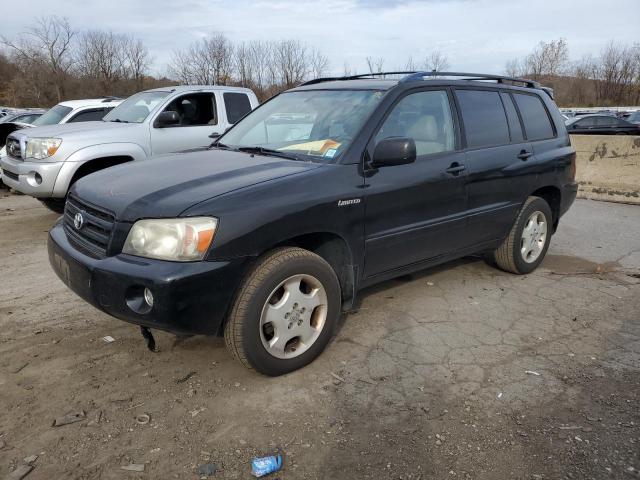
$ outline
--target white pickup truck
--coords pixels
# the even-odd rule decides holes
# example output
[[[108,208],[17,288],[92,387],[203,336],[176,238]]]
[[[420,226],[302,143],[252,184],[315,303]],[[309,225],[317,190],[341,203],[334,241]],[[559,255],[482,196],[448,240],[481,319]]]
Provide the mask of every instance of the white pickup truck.
[[[8,136],[6,145],[7,156],[0,160],[4,183],[16,190],[37,198],[54,211],[62,213],[67,192],[76,180],[96,171],[130,161],[143,160],[155,155],[208,146],[219,135],[259,104],[253,91],[245,88],[221,86],[177,86],[159,88],[138,93],[130,97],[106,115],[102,120],[17,130]]]

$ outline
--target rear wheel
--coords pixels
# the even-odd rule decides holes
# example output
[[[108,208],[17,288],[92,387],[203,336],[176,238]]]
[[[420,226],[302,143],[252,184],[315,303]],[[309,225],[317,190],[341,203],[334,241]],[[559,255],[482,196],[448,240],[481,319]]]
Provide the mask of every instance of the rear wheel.
[[[341,296],[339,282],[333,268],[318,255],[300,248],[278,248],[260,258],[244,280],[239,290],[225,327],[224,336],[229,351],[244,365],[267,375],[276,376],[301,368],[311,362],[323,351],[330,339],[340,313]]]
[[[66,201],[66,198],[46,198],[44,199],[38,199],[42,204],[50,210],[54,212],[59,214],[63,214]]]
[[[551,210],[548,204],[544,199],[537,197],[529,197],[523,206],[509,234],[500,247],[493,252],[493,258],[496,264],[500,269],[517,274],[527,274],[536,269],[543,260],[549,247],[553,222]]]

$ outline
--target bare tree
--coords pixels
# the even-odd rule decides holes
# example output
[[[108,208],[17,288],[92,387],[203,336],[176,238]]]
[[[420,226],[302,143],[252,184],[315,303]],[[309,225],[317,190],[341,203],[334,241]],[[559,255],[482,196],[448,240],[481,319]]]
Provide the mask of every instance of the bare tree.
[[[413,56],[409,56],[402,70],[407,71],[417,71],[418,67],[413,58]]]
[[[312,78],[319,78],[324,76],[329,67],[329,61],[327,57],[322,54],[319,50],[313,48],[308,52],[309,73]]]
[[[110,93],[109,91],[116,82],[124,78],[125,74],[125,67],[124,62],[126,37],[109,31],[93,30],[85,32],[80,36],[76,63],[78,74],[82,77],[95,80],[98,84],[102,94]]]
[[[637,61],[638,55],[637,50],[638,46],[626,46],[611,40],[602,51],[595,70],[597,79],[597,94],[599,101],[610,100],[616,103],[620,103],[632,93],[634,89],[634,83],[638,78],[640,66]]]
[[[566,40],[562,38],[548,42],[541,41],[534,49],[524,60],[524,71],[534,79],[538,79],[543,76],[556,76],[564,72],[568,63],[569,58],[568,47]]]
[[[275,77],[284,88],[290,88],[302,82],[308,76],[307,49],[299,40],[283,40],[276,42],[273,46],[273,65]]]
[[[439,50],[435,50],[429,55],[425,59],[423,65],[426,71],[446,71],[450,66],[447,56]]]
[[[144,86],[144,78],[147,74],[152,61],[148,49],[141,40],[128,35],[124,40],[123,50],[124,56],[124,62],[125,76],[130,79],[134,80],[136,90],[142,90]]]
[[[523,75],[523,71],[521,63],[519,59],[515,58],[508,61],[505,66],[505,75],[512,77],[518,77]]]
[[[188,49],[174,52],[169,67],[169,72],[178,79],[182,84],[226,84],[230,82],[232,77],[234,62],[233,52],[234,48],[230,41],[223,34],[217,33],[190,45]]]
[[[22,69],[32,70],[36,67],[40,67],[46,70],[48,81],[54,86],[58,102],[65,98],[65,82],[73,66],[72,42],[76,33],[71,26],[68,19],[55,16],[37,18],[35,25],[29,28],[15,41],[2,36],[2,43],[9,47]]]
[[[379,73],[383,72],[383,69],[385,61],[386,60],[382,57],[375,58],[370,56],[366,58],[366,62],[370,73]]]

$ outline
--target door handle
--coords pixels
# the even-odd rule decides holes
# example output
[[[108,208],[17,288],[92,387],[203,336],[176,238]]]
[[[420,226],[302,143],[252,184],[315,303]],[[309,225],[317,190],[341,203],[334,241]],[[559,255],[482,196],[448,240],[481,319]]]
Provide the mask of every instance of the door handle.
[[[466,166],[460,164],[456,162],[453,162],[450,167],[445,170],[448,173],[452,175],[457,176],[458,174],[466,169]]]
[[[534,154],[533,153],[525,150],[521,150],[517,157],[518,158],[524,161],[525,161],[530,157]]]

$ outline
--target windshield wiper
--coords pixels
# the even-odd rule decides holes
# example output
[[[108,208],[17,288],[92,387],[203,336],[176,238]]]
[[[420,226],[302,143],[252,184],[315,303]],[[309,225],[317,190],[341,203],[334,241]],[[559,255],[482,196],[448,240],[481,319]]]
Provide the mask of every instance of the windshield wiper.
[[[217,148],[226,150],[230,150],[232,148],[222,143],[220,143],[216,140],[210,144],[208,148]]]
[[[283,158],[293,160],[301,160],[301,158],[293,154],[286,153],[276,150],[258,146],[248,146],[246,147],[238,147],[236,150],[248,153],[253,153],[267,156],[271,156]]]
[[[128,121],[124,120],[116,118],[117,119],[109,120],[109,122],[126,123],[131,123]]]

